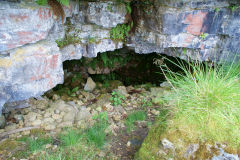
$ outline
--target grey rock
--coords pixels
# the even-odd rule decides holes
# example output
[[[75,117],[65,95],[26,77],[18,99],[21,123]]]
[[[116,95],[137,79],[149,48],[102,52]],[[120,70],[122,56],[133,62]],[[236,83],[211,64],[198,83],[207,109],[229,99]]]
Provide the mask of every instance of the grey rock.
[[[231,154],[227,153],[221,148],[219,148],[220,154],[217,156],[212,157],[212,159],[210,160],[240,160],[240,157],[239,159],[238,155]]]
[[[236,9],[233,13],[228,7],[232,3],[239,3],[236,1],[231,2],[227,1],[214,0],[202,1],[200,0],[196,2],[182,0],[178,2],[169,1],[165,2],[160,0],[152,5],[155,7],[149,7],[148,12],[151,14],[146,14],[145,10],[139,4],[138,15],[140,17],[136,31],[127,45],[138,53],[143,54],[155,52],[162,53],[172,56],[187,59],[187,57],[204,61],[209,60],[227,60],[231,61],[235,54],[239,53],[239,29],[238,20],[240,9]],[[215,10],[215,5],[219,6],[219,10]],[[175,7],[179,7],[181,9],[176,9]],[[235,32],[231,31],[235,30]]]
[[[30,4],[26,5],[18,3],[7,3],[0,1],[0,12],[1,10],[0,19],[0,52],[22,46],[29,43],[34,43],[40,40],[44,39],[48,36],[48,32],[52,27],[54,23],[53,15],[49,13],[50,8],[48,7],[39,6],[34,2]]]
[[[84,47],[80,45],[75,45],[71,44],[67,46],[66,46],[59,51],[61,52],[63,57],[62,61],[71,60],[77,59],[81,59],[83,54],[86,54],[86,46]]]
[[[125,5],[121,3],[107,2],[89,2],[88,4],[87,15],[87,19],[90,23],[94,23],[105,28],[109,28],[114,27],[118,24],[120,24],[124,23],[125,19],[125,15],[127,14],[126,10]]]
[[[95,89],[96,85],[94,81],[93,81],[91,77],[88,77],[87,81],[84,87],[84,90],[87,91],[93,91]]]
[[[16,109],[20,109],[29,107],[28,100],[22,100],[24,101],[19,101],[13,102],[5,103],[3,110],[3,113],[8,113]]]
[[[194,154],[199,148],[199,144],[190,144],[187,149],[185,154],[184,155],[184,156],[187,160],[189,157],[195,157]]]
[[[172,86],[169,82],[165,81],[167,82],[164,82],[160,84],[160,87],[168,89],[171,89],[172,87]]]
[[[87,121],[92,118],[92,116],[88,110],[87,111],[86,107],[82,107],[81,109],[77,114],[75,120],[78,121]]]
[[[128,97],[129,95],[125,86],[118,86],[118,89],[117,87],[116,91],[125,97]]]
[[[2,90],[2,94],[7,96],[4,96],[8,98],[6,102],[12,102],[25,100],[31,97],[37,97],[41,95],[45,92],[52,88],[56,85],[63,82],[62,56],[61,55],[56,44],[56,43],[48,41],[41,41],[35,44],[27,45],[9,51],[9,56],[2,59],[0,59],[0,68],[3,68],[5,70],[0,70],[0,72],[7,75],[8,78],[0,77],[0,90]],[[16,107],[23,106],[22,104],[20,105],[16,105]],[[3,100],[5,99],[3,96]]]
[[[164,139],[163,138],[161,142],[162,144],[164,149],[176,150],[175,149],[175,148],[172,142],[171,142],[165,138]]]

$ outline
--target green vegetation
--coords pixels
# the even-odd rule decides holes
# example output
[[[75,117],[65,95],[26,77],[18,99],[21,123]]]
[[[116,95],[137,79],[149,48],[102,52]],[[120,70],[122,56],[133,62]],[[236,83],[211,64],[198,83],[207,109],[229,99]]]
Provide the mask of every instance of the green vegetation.
[[[76,95],[76,93],[79,89],[79,87],[76,87],[71,90],[68,88],[64,88],[63,87],[62,92],[65,93],[67,92],[68,96],[75,97]],[[60,94],[61,96],[61,91],[59,92]]]
[[[236,5],[232,5],[227,8],[230,8],[233,13],[237,8],[240,8]]]
[[[126,64],[127,62],[128,61],[129,61],[131,57],[126,57],[118,56],[118,51],[114,51],[113,55],[112,53],[111,55],[110,52],[106,52],[99,54],[100,55],[93,59],[92,60],[89,64],[85,64],[88,65],[93,69],[95,70],[97,66],[107,67],[111,69],[115,67],[116,66],[122,66]]]
[[[62,146],[72,146],[77,144],[78,142],[79,144],[80,139],[83,137],[81,133],[78,133],[80,132],[72,129],[71,129],[66,132],[68,133],[62,134],[60,135],[59,138]]]
[[[146,98],[142,99],[142,108],[145,109],[147,107],[151,107],[153,105],[151,100],[145,99]]]
[[[94,37],[89,37],[88,40],[89,43],[96,43],[97,41],[98,40]]]
[[[126,9],[128,14],[131,14],[132,13],[132,9],[130,3],[132,2],[125,2]]]
[[[186,148],[190,144],[196,143],[203,144],[213,144],[217,143],[226,145],[231,152],[235,152],[239,150],[240,130],[240,120],[239,116],[240,112],[240,86],[239,77],[240,63],[231,64],[223,63],[218,64],[214,63],[210,64],[197,62],[190,62],[186,63],[182,61],[175,62],[171,61],[171,63],[182,69],[182,72],[173,72],[165,65],[159,66],[164,73],[167,79],[173,85],[173,90],[165,99],[171,103],[171,108],[169,107],[170,116],[167,116],[168,120],[163,121],[162,118],[156,122],[142,146],[141,150],[139,152],[140,159],[162,159],[156,153],[159,148],[158,146],[162,139],[162,138],[166,138],[172,142],[177,142],[179,138],[184,142],[180,144]],[[201,155],[197,155],[197,158],[206,159],[207,154],[203,154]],[[176,149],[179,153],[178,155],[183,155],[181,147]]]
[[[26,143],[27,143],[28,152],[32,153],[39,150],[42,150],[45,145],[47,144],[51,144],[53,141],[51,137],[46,137],[41,136],[33,138],[31,137],[24,137],[18,140]]]
[[[159,157],[157,153],[159,152],[159,145],[161,141],[161,135],[163,134],[167,127],[167,120],[169,117],[169,110],[167,109],[162,109],[159,116],[158,116],[153,125],[152,124],[148,124],[151,125],[151,129],[149,130],[148,135],[145,139],[139,151],[136,153],[135,158],[135,159],[140,160],[144,160],[148,159],[151,160],[164,159],[167,157]]]
[[[81,38],[80,40],[77,36],[73,36],[69,35],[67,36],[65,36],[65,38],[61,40],[56,40],[56,42],[59,48],[63,48],[63,47],[68,45],[71,44],[76,44],[81,42]]]
[[[115,2],[122,4],[124,4],[126,8],[127,13],[130,14],[131,14],[132,10],[131,6],[131,2],[126,1],[122,0],[118,0]]]
[[[112,5],[111,3],[108,3],[107,8],[108,11],[113,12]]]
[[[110,34],[110,38],[113,40],[126,41],[132,26],[133,26],[133,23],[129,24],[119,24],[114,28],[111,29]]]
[[[173,127],[184,129],[192,137],[196,137],[202,140],[206,140],[216,142],[227,142],[232,145],[240,145],[237,143],[240,139],[240,120],[238,115],[240,114],[240,98],[240,86],[238,82],[240,65],[231,64],[231,65],[224,64],[220,65],[215,65],[213,68],[206,63],[202,64],[196,61],[195,63],[187,65],[180,63],[179,66],[183,70],[184,74],[176,74],[169,71],[167,75],[167,78],[171,84],[175,87],[174,93],[173,91],[171,101],[174,101],[176,109],[174,113],[173,123]]]
[[[204,40],[209,34],[207,33],[203,33],[199,36]]]
[[[86,130],[70,128],[66,128],[63,132],[57,135],[55,139],[54,139],[49,136],[45,136],[43,131],[39,134],[32,135],[29,137],[23,137],[19,139],[19,143],[26,143],[26,149],[20,153],[16,154],[19,158],[26,158],[33,154],[35,154],[38,160],[72,160],[77,159],[81,160],[86,159],[102,159],[97,157],[98,153],[102,148],[106,141],[106,135],[105,131],[108,126],[108,119],[107,114],[108,113],[104,112],[92,117],[96,121],[94,125],[86,129]],[[52,148],[55,142],[59,143],[58,147],[54,149]],[[47,149],[45,147],[48,143],[51,147]]]
[[[123,100],[126,98],[118,92],[114,91],[112,93],[112,97],[110,98],[110,102],[111,101],[113,106],[117,106],[122,104],[122,100]]]
[[[220,11],[220,8],[215,8],[215,11],[218,12]]]
[[[144,121],[146,118],[146,113],[143,111],[138,111],[134,112],[128,115],[127,119],[125,120],[125,124],[127,128],[128,133],[129,132],[134,129],[134,123],[137,121]]]
[[[76,73],[76,75],[75,73],[72,79],[72,82],[75,82],[77,80],[82,80],[82,75],[80,73]]]
[[[48,4],[48,0],[37,0],[36,3],[40,5],[47,5]],[[69,6],[69,0],[57,0],[59,3],[65,6]]]
[[[91,128],[87,129],[85,135],[89,143],[93,143],[96,147],[100,148],[105,144],[106,140],[106,135],[105,131],[108,126],[108,119],[107,114],[105,111],[104,113],[100,113],[99,115],[93,117],[93,119],[97,120],[97,121]]]

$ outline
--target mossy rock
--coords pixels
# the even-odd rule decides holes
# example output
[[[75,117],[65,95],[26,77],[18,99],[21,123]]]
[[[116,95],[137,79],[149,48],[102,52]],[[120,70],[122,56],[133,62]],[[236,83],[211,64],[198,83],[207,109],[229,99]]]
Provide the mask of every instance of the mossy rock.
[[[167,121],[165,116],[166,115],[162,114],[163,117],[160,116],[158,120],[154,124],[150,130],[141,147],[135,156],[135,160],[166,160],[170,159],[193,160],[202,160],[211,159],[215,156],[221,156],[220,148],[225,145],[224,149],[223,147],[224,152],[234,157],[238,157],[240,154],[240,149],[226,144],[221,144],[217,142],[199,140],[197,137],[193,137],[189,136],[188,132],[184,130],[173,129],[170,127],[171,121]],[[163,148],[163,140],[166,139],[174,145],[173,150],[168,148]]]
[[[123,86],[123,83],[121,81],[117,80],[111,80],[110,79],[109,84],[108,90],[111,91],[118,88],[119,86]]]

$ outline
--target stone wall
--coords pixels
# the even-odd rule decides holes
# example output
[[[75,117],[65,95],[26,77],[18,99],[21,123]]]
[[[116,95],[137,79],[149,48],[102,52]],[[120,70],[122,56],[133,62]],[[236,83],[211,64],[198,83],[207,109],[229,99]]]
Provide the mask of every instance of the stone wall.
[[[135,26],[129,37],[128,41],[115,41],[110,38],[110,30],[118,25],[129,21],[126,6],[122,3],[117,3],[113,1],[87,2],[81,2],[80,5],[75,2],[71,2],[70,6],[64,8],[66,17],[63,21],[54,16],[50,7],[39,6],[32,2],[24,0],[20,3],[15,3],[4,1],[0,1],[0,112],[3,105],[10,102],[25,100],[31,97],[37,97],[58,84],[63,82],[63,73],[62,62],[67,60],[80,59],[84,56],[87,57],[96,57],[98,53],[115,50],[126,46],[137,53],[144,54],[155,52],[183,58],[189,56],[193,59],[206,60],[221,59],[228,55],[228,61],[239,53],[240,37],[240,9],[233,6],[239,6],[237,0],[225,1],[227,0],[155,0],[154,2],[148,1],[138,1],[132,2],[132,18]],[[66,37],[74,37],[74,43],[59,48],[56,42]]]

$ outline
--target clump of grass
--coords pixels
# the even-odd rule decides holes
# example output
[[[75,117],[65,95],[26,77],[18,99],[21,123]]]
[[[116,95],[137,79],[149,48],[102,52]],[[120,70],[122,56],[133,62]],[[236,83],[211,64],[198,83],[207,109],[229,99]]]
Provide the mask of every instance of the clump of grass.
[[[43,154],[38,157],[37,156],[37,160],[76,160],[95,159],[97,159],[98,152],[96,152],[97,150],[95,147],[95,146],[89,144],[83,139],[73,146],[65,146],[61,147],[56,150],[45,151],[47,152]]]
[[[127,128],[127,132],[130,132],[133,128],[134,130],[134,123],[137,121],[144,121],[146,118],[146,113],[143,111],[137,111],[135,112],[134,112],[128,115],[127,120],[126,118],[125,124]]]
[[[82,134],[81,134],[75,130],[73,129],[69,129],[71,130],[68,130],[66,134],[61,134],[60,137],[61,144],[64,146],[72,146],[77,144],[82,137]]]
[[[97,120],[97,122],[91,127],[87,129],[85,135],[89,143],[93,143],[96,147],[100,148],[105,144],[106,140],[106,135],[105,131],[108,126],[108,119],[107,114],[105,111],[104,113],[100,113],[100,114],[93,117],[93,119]]]
[[[43,147],[47,144],[52,144],[53,140],[51,137],[34,137],[36,138],[28,137],[24,137],[22,138],[18,141],[22,141],[27,143],[28,151],[29,152],[33,153],[34,152],[39,150],[43,150],[44,149]]]
[[[174,91],[168,100],[174,102],[175,109],[173,111],[172,123],[168,126],[170,130],[175,131],[177,130],[191,137],[192,141],[197,140],[212,142],[226,143],[232,146],[239,147],[240,135],[240,87],[239,78],[240,64],[228,64],[226,63],[210,65],[206,63],[202,63],[196,62],[185,64],[183,62],[175,63],[170,61],[182,69],[183,73],[175,73],[163,66],[160,67],[168,80],[174,87]]]

